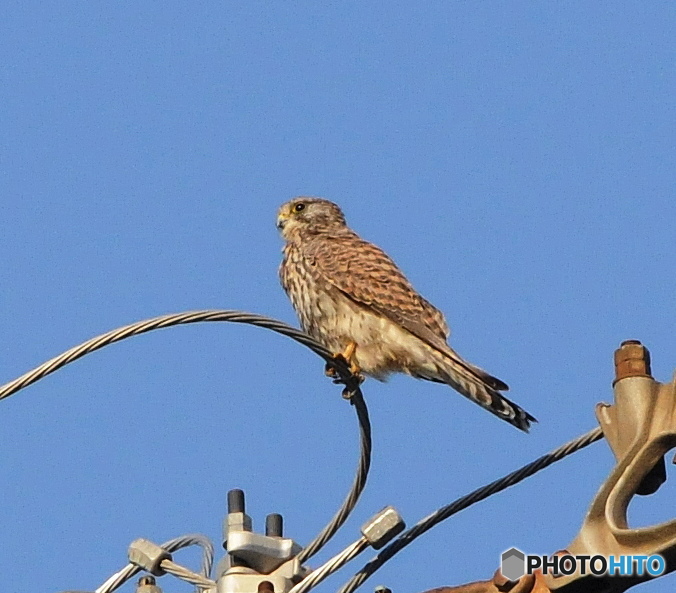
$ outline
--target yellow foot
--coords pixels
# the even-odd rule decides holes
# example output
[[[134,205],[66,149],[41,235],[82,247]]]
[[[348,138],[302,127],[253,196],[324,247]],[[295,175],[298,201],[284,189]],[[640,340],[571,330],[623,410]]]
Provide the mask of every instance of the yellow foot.
[[[337,353],[332,357],[337,361],[343,362],[348,367],[351,374],[355,376],[360,376],[361,369],[354,359],[354,355],[356,351],[357,344],[351,340],[343,352]],[[339,374],[334,364],[327,362],[325,369],[325,374],[335,380],[335,379],[339,378]]]

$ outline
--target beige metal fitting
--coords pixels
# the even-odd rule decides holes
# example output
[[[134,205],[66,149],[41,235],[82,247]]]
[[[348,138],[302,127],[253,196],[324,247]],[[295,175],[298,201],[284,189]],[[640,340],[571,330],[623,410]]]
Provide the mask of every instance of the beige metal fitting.
[[[361,528],[361,532],[371,546],[376,550],[380,549],[405,529],[405,522],[393,506],[387,506],[374,516],[369,519]]]
[[[615,352],[616,378],[614,384],[614,405],[598,404],[596,412],[605,436],[617,459],[617,464],[593,501],[578,535],[568,547],[567,552],[574,555],[662,555],[666,562],[666,572],[676,571],[676,520],[648,527],[630,529],[627,519],[628,504],[636,493],[648,494],[655,492],[666,478],[663,456],[676,445],[676,378],[669,384],[659,384],[650,375],[650,360],[648,351],[638,341],[627,341]],[[547,574],[545,581],[550,590],[568,593],[621,592],[638,583],[650,579],[649,575],[630,577],[595,577],[574,575],[553,577]]]

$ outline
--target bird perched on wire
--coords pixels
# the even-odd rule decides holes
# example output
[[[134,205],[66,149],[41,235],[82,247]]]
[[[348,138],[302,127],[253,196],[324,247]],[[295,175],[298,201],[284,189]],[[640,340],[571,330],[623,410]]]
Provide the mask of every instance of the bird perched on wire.
[[[281,282],[297,313],[304,330],[338,357],[344,358],[353,373],[362,373],[383,380],[391,373],[402,372],[417,378],[448,384],[458,392],[497,416],[526,432],[535,418],[499,393],[509,388],[505,383],[461,358],[446,342],[450,332],[443,314],[419,294],[389,256],[377,246],[362,239],[348,227],[342,211],[337,205],[327,200],[313,197],[298,197],[281,206],[278,213],[277,226],[286,242],[280,272]]]

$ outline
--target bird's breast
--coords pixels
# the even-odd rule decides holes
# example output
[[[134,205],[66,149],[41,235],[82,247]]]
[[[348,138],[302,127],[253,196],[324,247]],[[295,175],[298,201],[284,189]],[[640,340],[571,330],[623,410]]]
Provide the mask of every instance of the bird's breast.
[[[333,353],[342,352],[350,342],[357,343],[356,361],[363,371],[378,378],[382,379],[392,372],[409,372],[408,367],[416,367],[428,357],[428,348],[417,338],[386,317],[365,304],[359,303],[350,298],[328,281],[296,247],[292,245],[285,248],[284,259],[280,268],[281,282],[296,311],[303,329]]]

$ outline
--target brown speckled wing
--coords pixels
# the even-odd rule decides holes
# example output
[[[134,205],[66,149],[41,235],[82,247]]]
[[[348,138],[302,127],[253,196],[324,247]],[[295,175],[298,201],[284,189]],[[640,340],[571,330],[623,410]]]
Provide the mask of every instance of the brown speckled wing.
[[[450,350],[446,342],[449,330],[442,313],[417,293],[413,287],[389,256],[376,246],[363,240],[350,230],[334,235],[323,234],[315,236],[303,243],[304,255],[331,284],[355,301],[388,318],[431,346],[445,353]]]

